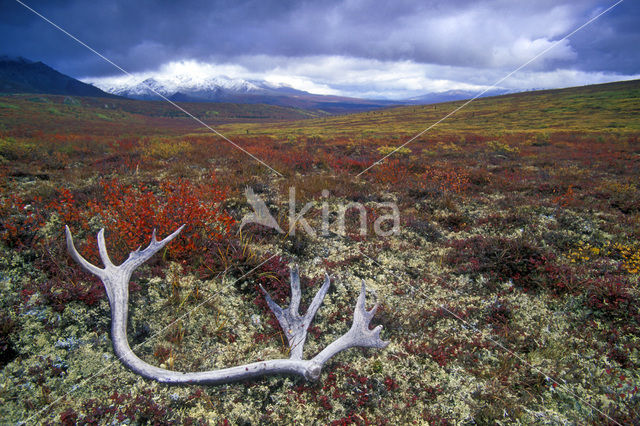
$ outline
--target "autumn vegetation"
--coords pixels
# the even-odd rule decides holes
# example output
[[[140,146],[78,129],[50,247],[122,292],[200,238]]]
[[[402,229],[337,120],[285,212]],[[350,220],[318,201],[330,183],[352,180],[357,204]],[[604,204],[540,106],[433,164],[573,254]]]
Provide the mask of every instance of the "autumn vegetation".
[[[280,176],[163,103],[24,95],[0,96],[0,367],[0,402],[3,422],[105,424],[110,422],[212,424],[286,423],[357,424],[557,423],[632,424],[640,419],[640,303],[638,287],[640,272],[640,85],[639,81],[480,99],[398,151],[393,150],[461,103],[403,107],[335,117],[279,107],[212,104],[183,105],[278,172]],[[279,376],[218,387],[168,387],[143,380],[114,361],[109,341],[108,306],[102,284],[80,270],[66,254],[63,225],[70,225],[82,254],[99,265],[95,234],[104,227],[111,257],[116,263],[149,240],[153,228],[163,237],[183,224],[188,224],[180,236],[135,275],[131,283],[130,339],[136,353],[149,362],[182,371],[196,371],[281,356],[287,351],[276,320],[269,312],[257,284],[263,284],[280,304],[288,298],[288,264],[299,263],[304,287],[318,287],[326,270],[337,281],[310,332],[309,352],[322,347],[339,332],[347,331],[359,280],[364,279],[381,305],[377,318],[391,344],[384,351],[342,354],[332,361],[316,384]],[[325,201],[333,212],[353,201],[365,205],[370,230],[383,202],[396,202],[401,212],[401,232],[387,237],[358,233],[356,214],[348,214],[346,233],[310,236],[301,231],[282,234],[253,224],[239,230],[241,218],[252,211],[243,195],[247,186],[263,198],[283,230],[289,227],[289,187],[295,187],[298,206],[315,202],[304,218],[319,230]],[[356,176],[388,153],[384,162]]]

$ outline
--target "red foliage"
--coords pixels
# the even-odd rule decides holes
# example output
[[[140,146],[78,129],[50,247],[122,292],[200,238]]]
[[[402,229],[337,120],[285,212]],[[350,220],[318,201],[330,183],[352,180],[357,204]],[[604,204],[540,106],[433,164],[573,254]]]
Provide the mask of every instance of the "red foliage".
[[[62,279],[52,279],[35,285],[42,297],[52,306],[55,311],[62,312],[68,303],[75,300],[85,303],[86,305],[93,306],[103,297],[105,293],[103,285],[99,282],[91,281],[86,285],[81,283]],[[33,287],[30,284],[28,288]]]
[[[262,285],[271,296],[274,301],[282,306],[286,304],[290,296],[290,270],[286,261],[279,256],[274,256],[259,266],[253,275],[252,280],[254,286],[253,290],[258,294],[254,302],[266,312],[271,312],[261,291],[258,285]]]
[[[448,262],[457,267],[458,272],[474,275],[485,274],[492,279],[487,285],[491,288],[495,288],[497,284],[511,280],[517,286],[526,290],[535,290],[544,288],[558,294],[574,291],[577,285],[574,275],[570,268],[554,264],[555,256],[542,250],[524,239],[510,239],[495,237],[476,236],[468,239],[454,241],[450,243],[453,249],[447,257]]]
[[[591,280],[586,283],[588,289],[587,294],[586,305],[590,308],[609,318],[624,317],[634,312],[637,301],[632,292],[632,287],[626,280],[616,277],[606,277],[599,280]]]
[[[116,390],[110,397],[110,401],[103,401],[96,399],[90,399],[85,402],[82,409],[83,413],[79,414],[72,409],[68,409],[59,415],[62,424],[101,424],[108,420],[116,420],[119,422],[133,422],[141,424],[157,424],[166,423],[174,415],[170,415],[166,407],[166,403],[162,404],[157,401],[154,394],[151,389],[144,389],[142,393],[134,397],[130,394],[118,393]]]
[[[459,194],[465,192],[470,186],[470,180],[468,172],[458,169],[439,167],[428,167],[420,179],[422,189],[428,189],[434,187],[443,193],[452,193]]]
[[[88,202],[84,208],[74,201],[67,191],[61,190],[61,197],[49,206],[55,210],[62,216],[65,223],[79,227],[81,231],[88,231],[88,218],[99,217],[107,230],[111,256],[116,259],[123,259],[131,251],[138,247],[147,245],[155,228],[159,238],[166,236],[184,224],[186,225],[180,236],[168,246],[168,253],[176,260],[191,260],[201,254],[208,240],[221,240],[230,233],[234,220],[221,208],[221,204],[226,198],[226,191],[218,186],[213,174],[206,183],[195,184],[185,179],[161,182],[157,191],[152,191],[147,185],[132,185],[124,184],[115,179],[101,181],[102,196]]]
[[[45,205],[41,200],[36,200],[29,206],[17,197],[9,196],[0,199],[0,208],[8,211],[7,218],[0,230],[0,239],[7,245],[28,245],[39,253],[34,264],[47,278],[30,280],[22,291],[24,301],[37,291],[55,310],[62,311],[70,301],[79,301],[92,306],[103,297],[104,291],[101,283],[91,280],[66,254],[65,237],[51,239],[37,233],[51,213],[57,213],[63,223],[68,224],[76,238],[76,246],[90,261],[99,265],[93,222],[98,221],[106,230],[110,256],[118,264],[135,248],[148,245],[153,230],[157,229],[158,238],[164,237],[182,225],[186,225],[180,236],[169,245],[163,255],[185,262],[186,267],[196,269],[203,260],[205,252],[217,244],[225,244],[235,221],[221,208],[227,194],[212,175],[206,182],[194,183],[185,179],[161,181],[155,190],[143,184],[125,184],[116,179],[101,181],[99,194],[84,202],[79,201],[73,193],[65,188],[59,189],[56,197]],[[131,283],[131,290],[135,292],[135,284]]]
[[[77,424],[78,419],[78,415],[72,408],[68,408],[68,409],[60,413],[60,423],[65,426],[72,426]]]
[[[413,179],[413,174],[407,165],[401,160],[387,159],[371,168],[370,171],[373,181],[385,185],[390,185],[393,189],[399,185],[405,185]]]
[[[36,232],[40,225],[38,218],[32,205],[28,203],[21,197],[15,194],[7,194],[4,196],[0,196],[0,217],[3,219],[0,222],[0,241],[10,248],[22,248],[30,246]],[[37,199],[33,203],[37,203],[41,200]]]
[[[384,383],[387,391],[393,391],[398,389],[399,387],[396,381],[389,376],[386,376],[385,380],[384,378]]]
[[[362,171],[371,165],[375,160],[371,160],[367,158],[354,158],[343,156],[339,156],[327,155],[326,160],[331,168],[337,173],[351,174],[358,173]]]
[[[410,354],[417,355],[429,355],[439,366],[444,367],[452,361],[456,359],[462,348],[462,344],[454,339],[450,339],[444,344],[439,342],[434,344],[434,343],[406,341],[403,345],[405,350]]]

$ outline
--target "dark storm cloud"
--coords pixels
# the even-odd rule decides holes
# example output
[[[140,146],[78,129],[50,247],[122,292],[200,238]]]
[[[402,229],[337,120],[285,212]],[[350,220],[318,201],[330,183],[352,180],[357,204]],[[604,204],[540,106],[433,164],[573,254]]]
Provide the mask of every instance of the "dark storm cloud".
[[[286,2],[229,2],[193,1],[189,2],[167,1],[49,1],[43,2],[26,0],[25,3],[128,70],[137,71],[155,67],[167,61],[188,57],[201,59],[214,55],[230,55],[242,50],[257,50],[261,37],[264,41],[265,22],[277,18],[288,9]],[[113,74],[112,67],[16,2],[9,0],[2,0],[0,23],[1,52],[14,56],[19,55],[43,61],[75,74]]]
[[[572,43],[579,55],[579,64],[581,69],[588,70],[616,72],[622,74],[640,74],[640,29],[638,24],[640,20],[640,1],[625,1],[604,18],[598,21],[597,29],[587,30],[577,33],[572,39]]]
[[[519,64],[611,4],[596,0],[515,2],[502,0],[484,1],[375,1],[361,0],[339,1],[147,1],[30,1],[26,3],[131,72],[155,69],[168,61],[194,59],[206,62],[253,55],[295,57],[314,55],[335,55],[393,61],[406,60],[428,64],[507,69]],[[639,72],[637,47],[640,41],[636,23],[640,14],[638,2],[628,0],[567,42],[557,47],[536,65],[540,70],[568,66],[584,71],[607,71],[630,74]],[[0,53],[40,60],[73,76],[115,75],[115,69],[14,1],[0,0]]]

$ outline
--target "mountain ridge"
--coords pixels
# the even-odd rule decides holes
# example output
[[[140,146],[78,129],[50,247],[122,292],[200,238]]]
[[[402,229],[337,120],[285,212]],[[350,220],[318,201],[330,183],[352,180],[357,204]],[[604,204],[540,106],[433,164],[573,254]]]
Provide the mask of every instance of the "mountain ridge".
[[[86,80],[106,92],[138,100],[157,100],[165,98],[175,101],[200,102],[264,103],[274,105],[307,109],[328,109],[332,112],[357,112],[392,106],[431,104],[470,99],[478,95],[478,91],[462,90],[451,90],[440,92],[433,92],[407,99],[391,100],[352,98],[344,96],[315,94],[283,85],[274,84],[264,81],[233,78],[223,75],[212,76],[198,79],[184,74],[178,74],[163,77],[133,78],[125,79],[115,83]],[[480,97],[496,96],[516,92],[504,89],[493,88],[484,93]]]
[[[202,79],[196,79],[186,75],[178,75],[166,78],[127,79],[117,84],[111,84],[95,82],[92,83],[109,93],[137,100],[159,100],[165,98],[173,101],[192,102],[210,102],[217,103],[222,102],[255,104],[262,103],[278,106],[300,108],[310,110],[320,110],[332,113],[339,113],[369,110],[404,104],[400,101],[372,100],[330,95],[319,95],[296,89],[288,86],[271,84],[264,81],[248,80],[223,76],[215,76]]]
[[[0,93],[32,93],[113,98],[119,98],[118,96],[105,92],[98,88],[61,73],[41,62],[31,60],[21,57],[10,57],[5,55],[0,57]]]

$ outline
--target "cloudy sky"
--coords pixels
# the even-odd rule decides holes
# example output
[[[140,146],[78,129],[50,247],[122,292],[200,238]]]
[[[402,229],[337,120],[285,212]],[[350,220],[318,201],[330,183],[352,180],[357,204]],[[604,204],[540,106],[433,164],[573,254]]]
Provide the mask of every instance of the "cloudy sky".
[[[138,78],[176,74],[196,76],[221,75],[233,78],[256,79],[318,93],[374,98],[402,98],[450,90],[481,90],[487,88],[613,4],[615,0],[381,0],[305,1],[286,0],[184,1],[115,0],[107,1],[66,0],[21,0]],[[564,87],[635,78],[640,78],[640,1],[626,0],[500,84],[500,88],[512,90]],[[0,0],[0,53],[42,61],[64,73],[88,81],[115,81],[123,76],[121,72],[47,23],[14,0]]]

